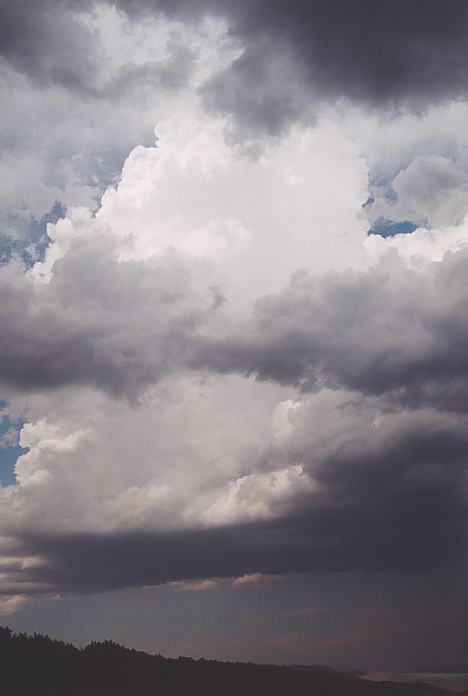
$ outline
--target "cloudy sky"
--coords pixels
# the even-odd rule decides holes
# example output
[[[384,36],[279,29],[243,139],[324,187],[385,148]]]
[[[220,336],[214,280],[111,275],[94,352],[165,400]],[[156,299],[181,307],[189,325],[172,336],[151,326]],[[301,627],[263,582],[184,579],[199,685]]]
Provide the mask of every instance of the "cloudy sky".
[[[468,4],[463,0],[244,0],[0,0],[0,387],[0,621],[18,630],[39,631],[80,644],[106,636],[151,652],[284,663],[324,663],[338,668],[463,670],[468,652],[466,607],[468,409]]]

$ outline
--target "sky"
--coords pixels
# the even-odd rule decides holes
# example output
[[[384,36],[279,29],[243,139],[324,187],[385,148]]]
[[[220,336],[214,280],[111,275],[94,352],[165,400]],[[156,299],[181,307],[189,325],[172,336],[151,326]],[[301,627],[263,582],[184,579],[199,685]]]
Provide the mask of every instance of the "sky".
[[[153,653],[292,664],[325,664],[338,669],[467,671],[468,445],[468,4],[463,0],[246,0],[242,3],[213,0],[0,0],[0,622],[20,631],[42,632],[79,645],[104,637]]]

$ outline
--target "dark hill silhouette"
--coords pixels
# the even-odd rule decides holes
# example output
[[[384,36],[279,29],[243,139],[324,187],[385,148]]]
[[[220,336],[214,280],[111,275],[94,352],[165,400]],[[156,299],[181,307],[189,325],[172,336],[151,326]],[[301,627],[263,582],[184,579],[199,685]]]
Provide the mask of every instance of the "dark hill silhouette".
[[[94,642],[81,649],[41,635],[13,634],[9,628],[0,628],[0,693],[4,696],[202,696],[306,696],[441,696],[444,692],[422,684],[370,683],[353,676],[320,667],[308,668],[257,665],[249,663],[232,663],[186,658],[170,659],[125,648],[112,641]]]

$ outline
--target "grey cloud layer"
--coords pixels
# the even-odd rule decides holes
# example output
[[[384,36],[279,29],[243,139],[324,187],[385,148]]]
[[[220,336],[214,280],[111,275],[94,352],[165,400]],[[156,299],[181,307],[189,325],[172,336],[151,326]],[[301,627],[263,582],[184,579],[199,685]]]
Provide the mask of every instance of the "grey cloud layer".
[[[249,573],[284,574],[299,572],[360,570],[373,571],[412,572],[460,565],[464,551],[464,528],[466,524],[466,425],[446,422],[439,424],[434,416],[405,414],[402,420],[409,420],[405,433],[395,428],[385,436],[368,430],[366,434],[371,444],[351,438],[333,450],[332,446],[317,467],[306,435],[296,437],[293,446],[296,455],[308,458],[307,468],[314,468],[321,487],[320,492],[296,499],[285,513],[275,520],[177,532],[144,532],[103,534],[24,534],[18,553],[39,555],[43,560],[26,570],[22,566],[7,568],[8,584],[4,591],[29,592],[24,583],[31,583],[29,591],[90,592],[121,587],[159,584],[172,581],[210,577],[234,577]]]
[[[323,387],[355,389],[367,394],[386,395],[408,405],[438,404],[445,408],[466,410],[468,325],[462,308],[466,302],[465,278],[468,261],[466,251],[447,255],[443,263],[434,263],[420,271],[407,268],[397,256],[390,255],[368,272],[348,272],[316,278],[305,271],[296,273],[285,291],[257,300],[252,324],[242,338],[231,336],[226,341],[202,344],[192,363],[223,372],[237,371],[265,379],[298,386],[304,391],[319,389]]]
[[[61,3],[50,0],[38,3],[25,0],[12,1],[3,0],[0,4],[1,21],[0,40],[0,55],[17,69],[42,84],[57,83],[72,89],[88,89],[94,66],[98,59],[95,43],[91,34],[73,16],[72,9],[87,10],[93,3],[86,0],[78,2],[72,0]]]
[[[406,105],[415,110],[442,99],[465,98],[467,89],[467,57],[465,47],[468,34],[468,9],[463,0],[417,0],[409,4],[400,0],[386,0],[377,4],[369,0],[360,0],[350,3],[345,0],[295,0],[291,2],[256,0],[235,4],[221,0],[205,0],[170,2],[163,0],[118,0],[116,5],[130,16],[140,18],[147,12],[161,11],[170,16],[190,21],[207,14],[228,18],[232,35],[239,39],[246,50],[234,63],[204,87],[206,104],[211,108],[234,113],[240,126],[249,130],[260,128],[274,133],[290,121],[300,117],[311,100],[335,100],[344,97],[368,104],[396,108]],[[1,7],[3,17],[2,54],[5,59],[36,81],[58,83],[68,88],[93,92],[93,67],[98,63],[98,51],[90,31],[75,19],[76,13],[90,8],[94,5],[86,0],[69,0],[65,3],[26,1],[14,3],[3,0]],[[301,86],[300,90],[294,89],[291,84],[295,79]]]
[[[268,574],[329,570],[408,571],[444,567],[462,561],[467,518],[466,340],[466,253],[458,253],[420,274],[389,261],[367,273],[337,273],[317,280],[305,273],[297,274],[287,290],[258,302],[255,322],[247,338],[207,342],[199,336],[216,303],[201,310],[189,297],[191,286],[184,272],[165,264],[151,269],[132,262],[118,265],[97,255],[94,240],[92,257],[73,251],[56,264],[55,277],[34,296],[34,310],[23,284],[18,292],[11,280],[2,307],[3,340],[1,365],[4,379],[22,389],[47,389],[70,383],[94,384],[114,394],[134,394],[165,374],[181,368],[196,357],[205,369],[246,372],[312,390],[324,385],[353,387],[354,391],[306,395],[289,416],[290,432],[264,449],[256,461],[248,462],[249,471],[271,473],[299,462],[316,487],[275,504],[276,519],[173,532],[140,531],[135,533],[34,535],[28,530],[2,530],[18,536],[18,554],[41,556],[42,562],[29,568],[8,569],[3,592],[58,591],[90,591],[206,577],[228,577],[261,571]],[[88,274],[83,277],[84,258],[88,258]]]
[[[315,486],[274,503],[275,519],[259,522],[219,523],[213,528],[166,532],[153,531],[34,535],[26,528],[18,535],[18,553],[42,557],[30,569],[8,570],[3,592],[90,591],[206,577],[229,577],[255,572],[271,574],[325,570],[409,571],[442,567],[462,562],[467,521],[466,322],[466,252],[451,254],[421,271],[409,269],[391,254],[368,272],[333,273],[317,278],[299,271],[284,291],[257,301],[254,320],[226,338],[208,338],[216,297],[201,301],[183,267],[166,259],[155,266],[132,262],[120,263],[99,252],[95,238],[88,244],[81,242],[56,264],[50,284],[31,290],[8,268],[1,313],[3,332],[0,364],[3,381],[20,389],[47,389],[71,383],[97,386],[111,393],[133,396],[166,374],[186,368],[255,375],[259,379],[300,386],[305,393],[298,408],[288,416],[290,431],[248,464],[248,472],[270,473],[300,464]]]
[[[304,271],[296,272],[286,290],[257,300],[252,319],[240,325],[234,334],[227,325],[221,337],[213,337],[202,326],[219,304],[208,287],[198,293],[189,272],[175,260],[153,267],[135,263],[119,263],[100,251],[100,243],[82,244],[58,262],[50,285],[35,284],[7,268],[0,274],[6,298],[0,310],[4,329],[0,354],[0,380],[24,388],[59,386],[69,383],[94,384],[107,390],[137,392],[169,371],[183,366],[223,373],[238,373],[300,387],[303,392],[325,387],[342,388],[388,397],[411,406],[435,405],[454,410],[466,410],[468,323],[462,310],[466,303],[465,281],[468,258],[465,251],[446,255],[444,262],[431,264],[422,271],[407,268],[401,260],[391,254],[367,272],[345,272],[316,277]]]
[[[154,266],[135,263],[120,264],[101,248],[99,240],[89,245],[83,244],[56,264],[56,273],[49,284],[32,283],[28,276],[12,267],[6,267],[0,271],[2,337],[0,341],[0,381],[21,390],[29,390],[57,388],[71,384],[94,385],[107,391],[131,397],[178,366],[188,338],[198,324],[208,318],[217,301],[207,288],[205,297],[199,297],[188,272],[175,260]]]
[[[205,87],[206,104],[211,108],[234,113],[239,125],[250,133],[260,127],[274,133],[290,121],[301,117],[310,101],[335,100],[345,97],[372,105],[394,108],[405,106],[418,110],[433,102],[466,96],[467,86],[466,72],[467,60],[465,46],[468,33],[468,8],[462,0],[451,0],[447,2],[418,0],[409,4],[400,0],[375,3],[370,0],[358,0],[351,3],[344,0],[295,0],[291,2],[254,0],[234,5],[223,0],[172,3],[154,0],[141,3],[130,0],[120,0],[119,5],[131,14],[156,7],[172,15],[192,16],[198,12],[210,12],[228,17],[233,35],[239,38],[245,47],[244,55]],[[302,96],[290,86],[291,79],[302,85]],[[289,77],[284,61],[292,61],[294,68]]]
[[[67,0],[60,2],[53,0],[38,3],[27,0],[16,2],[1,0],[0,5],[1,26],[0,35],[0,54],[7,63],[41,87],[57,85],[89,97],[117,100],[121,98],[123,93],[137,89],[149,83],[157,90],[163,87],[176,87],[184,83],[189,71],[188,65],[192,56],[181,45],[166,64],[156,61],[145,65],[124,66],[116,76],[100,85],[96,78],[106,61],[99,35],[79,19],[80,15],[112,4],[90,0]]]

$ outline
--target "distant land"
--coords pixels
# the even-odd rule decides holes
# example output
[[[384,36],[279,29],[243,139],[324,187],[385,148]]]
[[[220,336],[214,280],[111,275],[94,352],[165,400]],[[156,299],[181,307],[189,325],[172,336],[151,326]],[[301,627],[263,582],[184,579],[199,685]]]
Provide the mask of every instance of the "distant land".
[[[371,672],[360,674],[361,678],[376,682],[389,681],[403,683],[422,682],[441,689],[445,691],[449,691],[460,694],[468,693],[468,673],[460,672],[426,672]]]
[[[14,634],[8,627],[0,628],[1,693],[10,696],[200,696],[260,696],[264,694],[276,696],[407,696],[445,696],[451,692],[437,686],[420,682],[400,683],[393,681],[373,681],[319,666],[283,666],[233,662],[223,662],[183,657],[173,659],[125,648],[112,641],[93,642],[82,649],[41,635]]]

